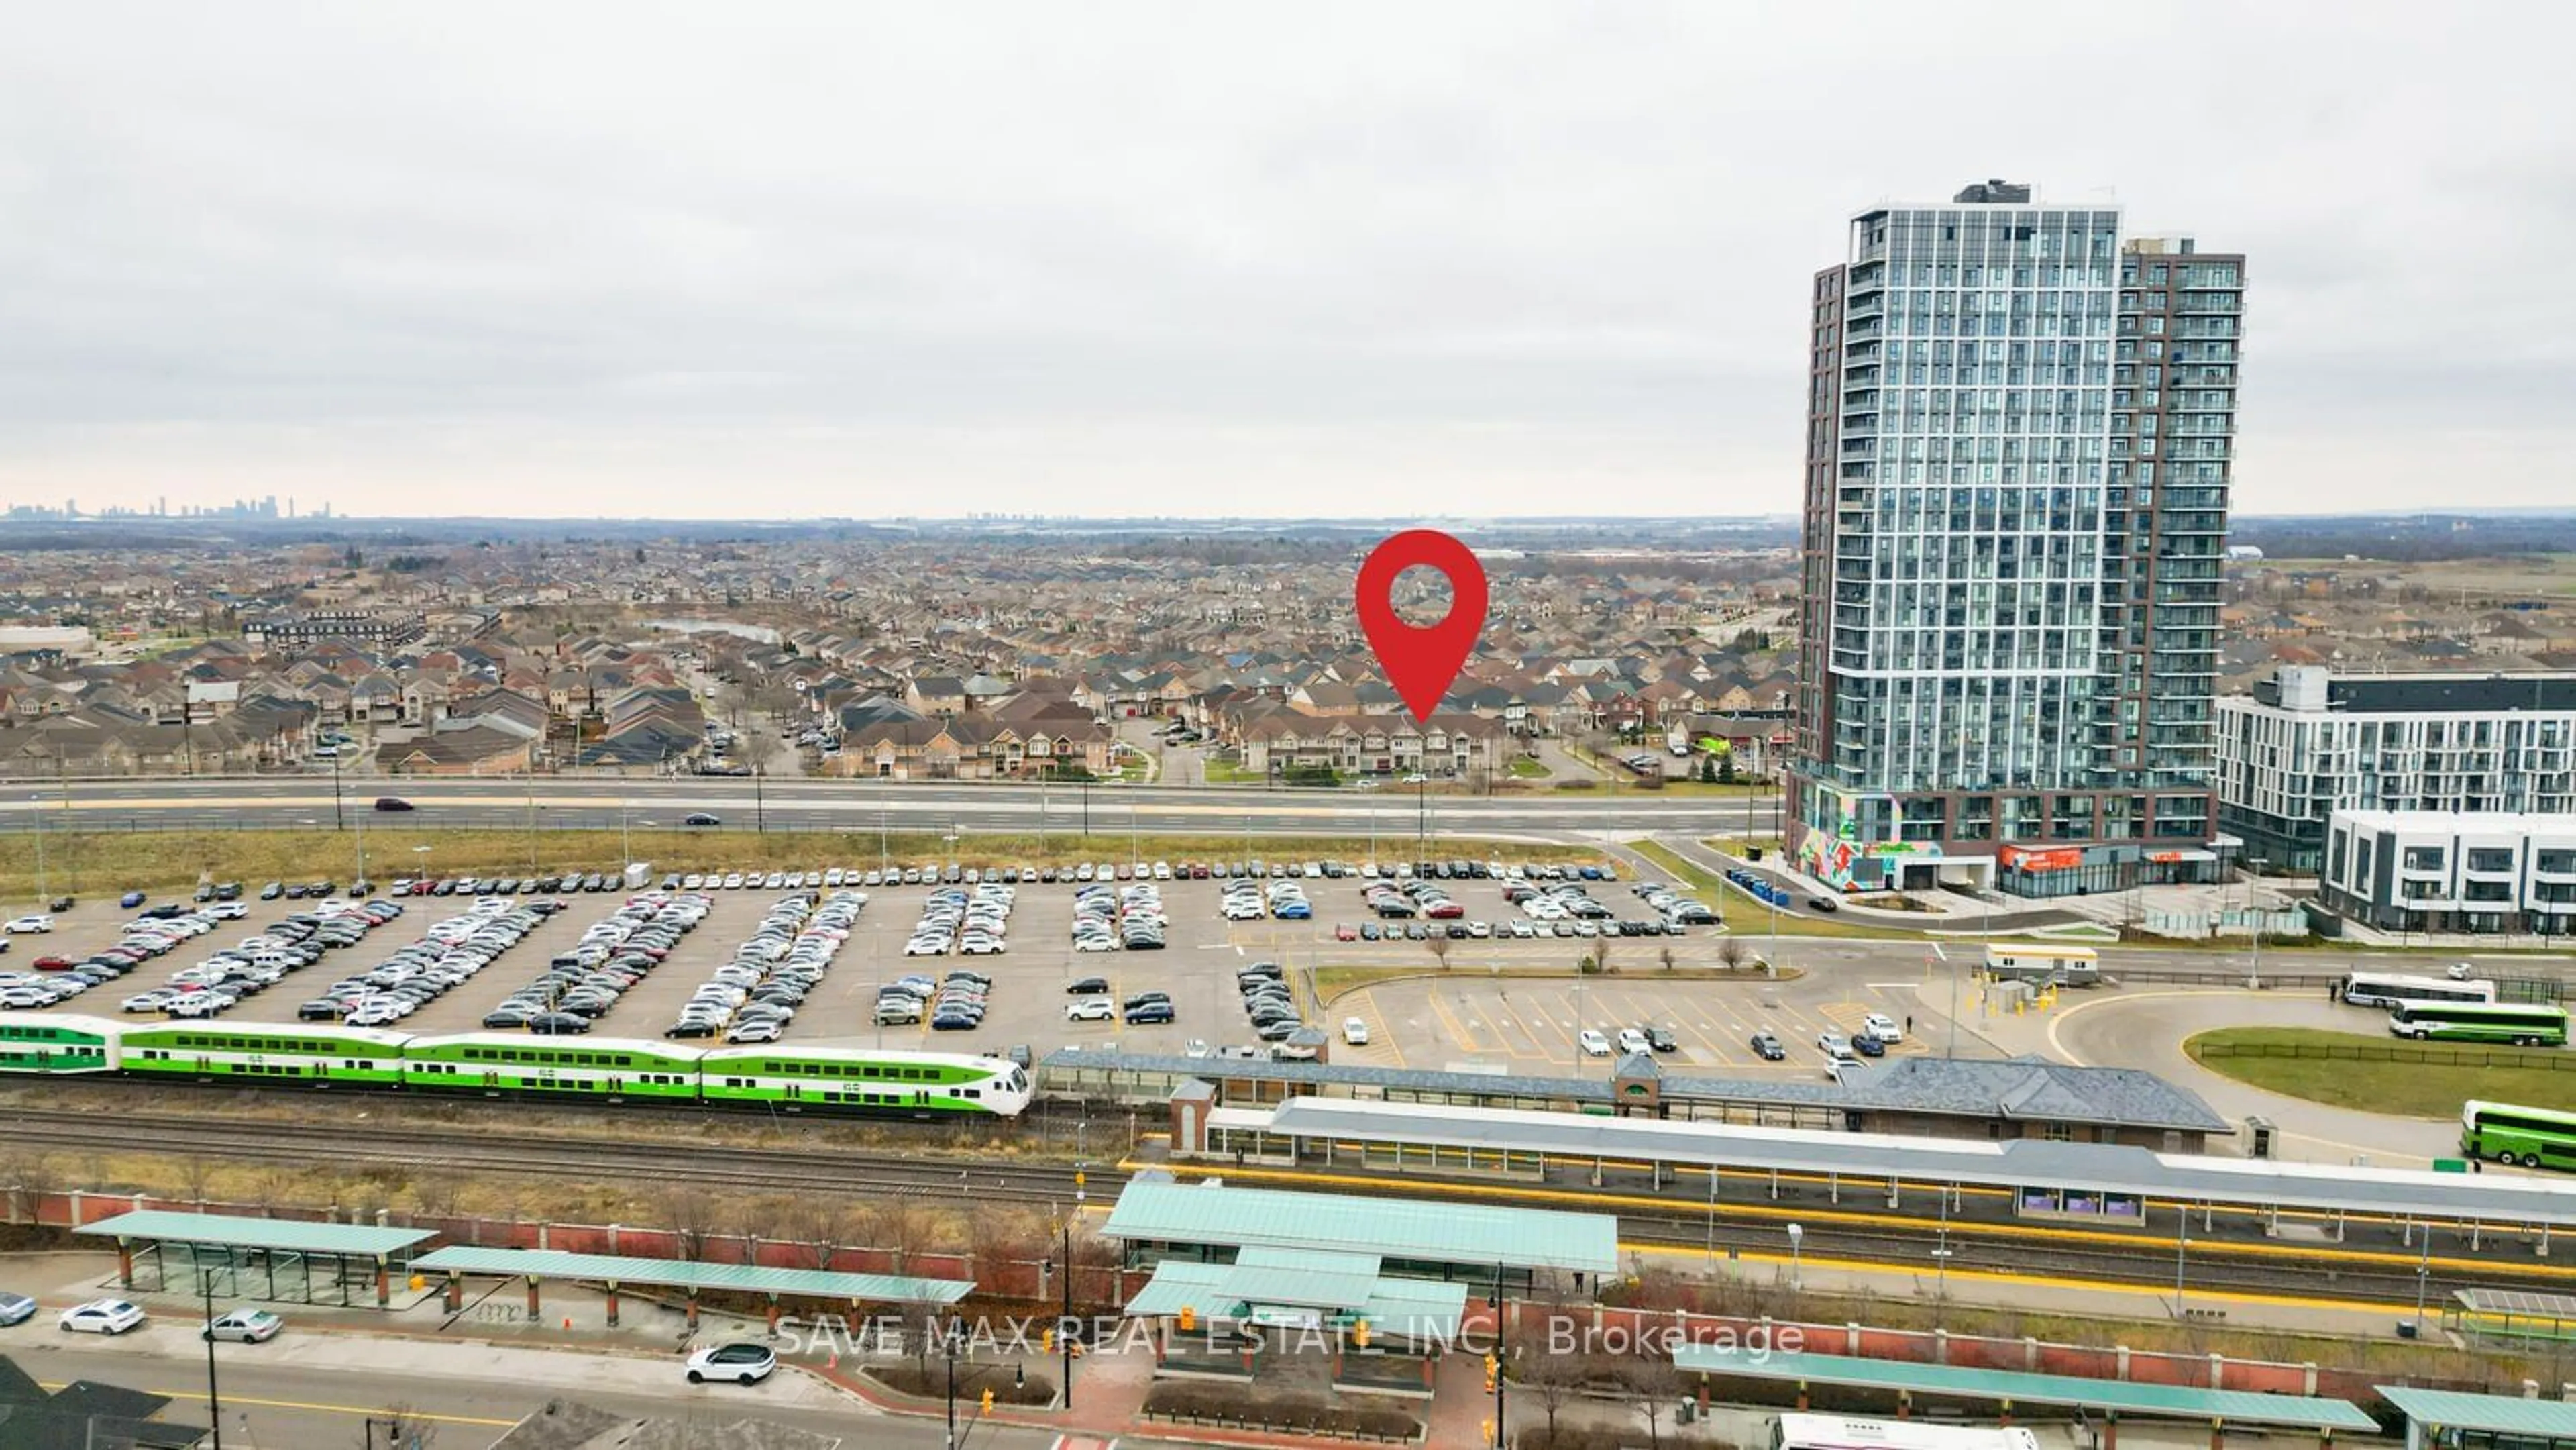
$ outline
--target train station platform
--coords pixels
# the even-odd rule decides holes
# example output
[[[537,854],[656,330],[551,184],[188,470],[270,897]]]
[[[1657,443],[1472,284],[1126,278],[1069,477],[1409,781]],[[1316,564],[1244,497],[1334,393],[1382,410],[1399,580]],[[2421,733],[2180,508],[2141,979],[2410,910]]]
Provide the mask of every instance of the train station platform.
[[[2565,1450],[2576,1445],[2576,1403],[2527,1397],[2492,1395],[2380,1384],[2374,1388],[2406,1417],[2406,1450],[2425,1450],[2428,1445],[2448,1450]]]
[[[2116,1450],[2120,1417],[2207,1424],[2212,1450],[2222,1448],[2229,1423],[2254,1429],[2315,1432],[2324,1448],[2337,1430],[2376,1434],[2379,1424],[2359,1407],[2339,1399],[1804,1353],[1751,1354],[1711,1345],[1683,1345],[1673,1351],[1677,1370],[1697,1377],[1703,1408],[1710,1397],[1711,1380],[1751,1380],[1794,1385],[1799,1409],[1807,1409],[1810,1388],[1819,1386],[1893,1392],[1900,1418],[1912,1418],[1922,1398],[1962,1405],[1979,1414],[1994,1413],[2008,1426],[2017,1406],[2041,1406],[2103,1415],[2101,1450]]]
[[[200,1294],[292,1304],[353,1306],[352,1290],[371,1283],[376,1308],[389,1306],[392,1283],[412,1249],[437,1235],[427,1230],[161,1211],[135,1211],[79,1226],[73,1231],[80,1236],[113,1240],[117,1246],[120,1285],[131,1290]],[[138,1283],[137,1264],[149,1267],[148,1281]]]
[[[687,1324],[694,1330],[698,1322],[701,1295],[711,1290],[756,1296],[764,1300],[769,1330],[776,1332],[784,1297],[851,1304],[951,1305],[965,1298],[976,1287],[969,1281],[521,1249],[450,1246],[413,1261],[414,1272],[445,1274],[447,1307],[452,1314],[464,1310],[463,1280],[468,1274],[525,1280],[527,1315],[532,1322],[542,1318],[542,1283],[548,1279],[601,1284],[605,1288],[606,1323],[618,1325],[620,1289],[626,1286],[678,1289],[686,1295]]]

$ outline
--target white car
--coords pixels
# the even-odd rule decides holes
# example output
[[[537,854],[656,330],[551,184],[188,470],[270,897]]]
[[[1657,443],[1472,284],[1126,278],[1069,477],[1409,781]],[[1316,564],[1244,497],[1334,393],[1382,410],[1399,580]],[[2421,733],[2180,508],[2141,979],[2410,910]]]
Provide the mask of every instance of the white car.
[[[111,1299],[99,1299],[63,1311],[57,1322],[63,1331],[119,1335],[139,1327],[145,1322],[144,1311],[129,1302]]]
[[[1582,1050],[1587,1056],[1604,1057],[1611,1055],[1612,1048],[1610,1040],[1600,1031],[1593,1029],[1583,1029],[1578,1038]]]
[[[699,1384],[711,1380],[730,1380],[746,1386],[767,1378],[776,1370],[777,1362],[774,1352],[767,1345],[745,1342],[720,1345],[696,1351],[688,1358],[686,1376],[690,1383]]]
[[[245,1308],[233,1310],[215,1319],[201,1330],[201,1339],[247,1343],[260,1343],[275,1337],[283,1327],[283,1321],[278,1315],[264,1310]]]
[[[1631,1027],[1622,1029],[1617,1040],[1619,1051],[1623,1054],[1652,1053],[1652,1044],[1642,1030]]]
[[[30,914],[9,920],[2,929],[11,934],[29,934],[50,933],[53,929],[53,918],[48,914]]]
[[[1068,1004],[1064,1012],[1068,1021],[1113,1021],[1116,1014],[1115,1004],[1107,997],[1085,999]]]
[[[1347,1017],[1343,1025],[1343,1036],[1346,1044],[1355,1046],[1368,1044],[1370,1040],[1370,1031],[1365,1021],[1358,1016]]]
[[[1893,1044],[1903,1040],[1903,1034],[1897,1023],[1887,1015],[1879,1013],[1870,1013],[1865,1017],[1862,1029],[1863,1033],[1876,1039],[1882,1043]]]
[[[1849,1039],[1840,1032],[1828,1030],[1819,1036],[1817,1043],[1830,1059],[1845,1060],[1854,1058],[1855,1052]]]

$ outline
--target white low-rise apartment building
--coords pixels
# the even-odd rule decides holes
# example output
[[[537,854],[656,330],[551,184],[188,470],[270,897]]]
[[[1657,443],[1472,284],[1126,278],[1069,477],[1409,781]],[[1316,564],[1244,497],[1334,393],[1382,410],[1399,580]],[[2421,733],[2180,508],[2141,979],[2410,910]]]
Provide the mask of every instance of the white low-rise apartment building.
[[[2216,702],[2220,825],[2243,842],[2243,858],[2274,870],[2306,875],[2322,871],[2329,817],[2337,810],[2543,815],[2576,811],[2576,674],[2473,675],[2464,673],[2342,676],[2316,666],[2282,666],[2250,694],[2223,697]]]
[[[2336,810],[2328,826],[2319,901],[2330,910],[2381,930],[2556,935],[2576,934],[2576,814]]]

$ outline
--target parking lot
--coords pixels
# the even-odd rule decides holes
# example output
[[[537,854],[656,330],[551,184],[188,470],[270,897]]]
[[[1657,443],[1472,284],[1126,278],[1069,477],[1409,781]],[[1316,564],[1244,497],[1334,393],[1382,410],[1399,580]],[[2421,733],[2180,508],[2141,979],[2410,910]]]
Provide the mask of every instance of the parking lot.
[[[1884,1013],[1901,1026],[1915,1017],[1915,1030],[1886,1049],[1890,1056],[1924,1053],[1937,1038],[1937,1024],[1914,999],[1912,982],[1863,983],[1839,975],[1832,981],[1658,981],[1652,968],[1641,967],[1615,978],[1518,980],[1485,972],[1453,970],[1437,978],[1386,983],[1344,995],[1328,1010],[1336,1037],[1333,1060],[1428,1070],[1503,1070],[1526,1075],[1604,1075],[1613,1059],[1583,1052],[1578,1035],[1589,1027],[1615,1043],[1622,1028],[1665,1027],[1675,1040],[1674,1050],[1656,1054],[1667,1071],[1707,1076],[1807,1077],[1822,1081],[1825,1055],[1817,1040],[1828,1031],[1855,1036],[1869,1012]],[[1765,1061],[1749,1045],[1754,1032],[1773,1033],[1787,1054],[1780,1062]],[[1340,1042],[1342,1019],[1355,1016],[1367,1026],[1365,1047]]]
[[[1725,938],[1710,930],[1628,937],[1576,934],[1512,937],[1527,913],[1504,898],[1505,880],[1465,877],[1436,884],[1461,910],[1456,918],[1383,922],[1362,899],[1367,882],[1355,875],[1301,879],[1311,918],[1227,920],[1220,879],[1176,879],[1157,882],[1169,921],[1162,950],[1075,951],[1073,882],[1019,883],[1003,954],[906,957],[904,946],[931,886],[862,886],[869,901],[828,970],[782,1033],[787,1041],[965,1051],[1067,1047],[1177,1053],[1194,1040],[1220,1047],[1254,1042],[1233,975],[1245,963],[1440,968],[1465,976],[1481,966],[1564,966],[1606,951],[1624,974],[1650,973],[1668,951],[1678,964],[1714,965]],[[1338,1035],[1343,1015],[1360,1015],[1374,1025],[1368,1047],[1334,1049],[1344,1059],[1433,1066],[1453,1061],[1507,1062],[1529,1071],[1556,1060],[1573,1070],[1577,1024],[1670,1021],[1683,1038],[1676,1064],[1709,1067],[1748,1058],[1736,1028],[1758,1010],[1749,987],[1588,987],[1578,1012],[1572,984],[1533,983],[1529,992],[1446,988],[1437,999],[1422,985],[1383,987],[1348,1009],[1308,1017]],[[691,996],[756,928],[785,889],[706,890],[710,911],[660,964],[593,1020],[603,1036],[659,1039]],[[423,1036],[480,1030],[484,1016],[624,903],[626,891],[554,894],[566,905],[464,982],[388,1027]],[[285,1021],[335,979],[361,972],[473,903],[467,897],[402,896],[405,915],[231,1009],[234,1020]],[[879,1025],[874,1011],[880,986],[916,972],[935,979],[962,967],[993,978],[987,1016],[969,1032],[933,1031],[928,1023]],[[313,905],[307,901],[258,900],[254,883],[241,903],[246,914],[55,1010],[115,1017],[122,998],[168,981],[172,972]],[[113,944],[134,912],[94,897],[59,917],[54,934],[19,938],[0,970],[25,969],[37,954],[83,957]],[[1067,1021],[1068,986],[1096,976],[1116,1001],[1149,989],[1171,996],[1174,1022]],[[1655,917],[1622,880],[1581,883],[1617,920]],[[1775,1027],[1795,1047],[1806,1020],[1791,1010]],[[1378,941],[1360,939],[1363,925],[1380,927]],[[1427,937],[1442,932],[1438,956]]]

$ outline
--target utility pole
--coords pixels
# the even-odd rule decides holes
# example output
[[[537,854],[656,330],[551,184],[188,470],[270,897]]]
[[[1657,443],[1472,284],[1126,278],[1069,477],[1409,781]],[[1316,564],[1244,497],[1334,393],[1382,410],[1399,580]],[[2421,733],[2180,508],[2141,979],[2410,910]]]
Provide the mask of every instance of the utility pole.
[[[347,830],[342,792],[341,759],[339,748],[335,746],[332,758],[335,813],[335,829]]]
[[[49,902],[45,853],[45,827],[41,796],[30,795],[31,809],[35,819],[36,870],[39,903]]]
[[[762,784],[764,772],[761,764],[755,763],[753,767],[753,777],[755,784],[756,833],[765,834],[765,797]]]

